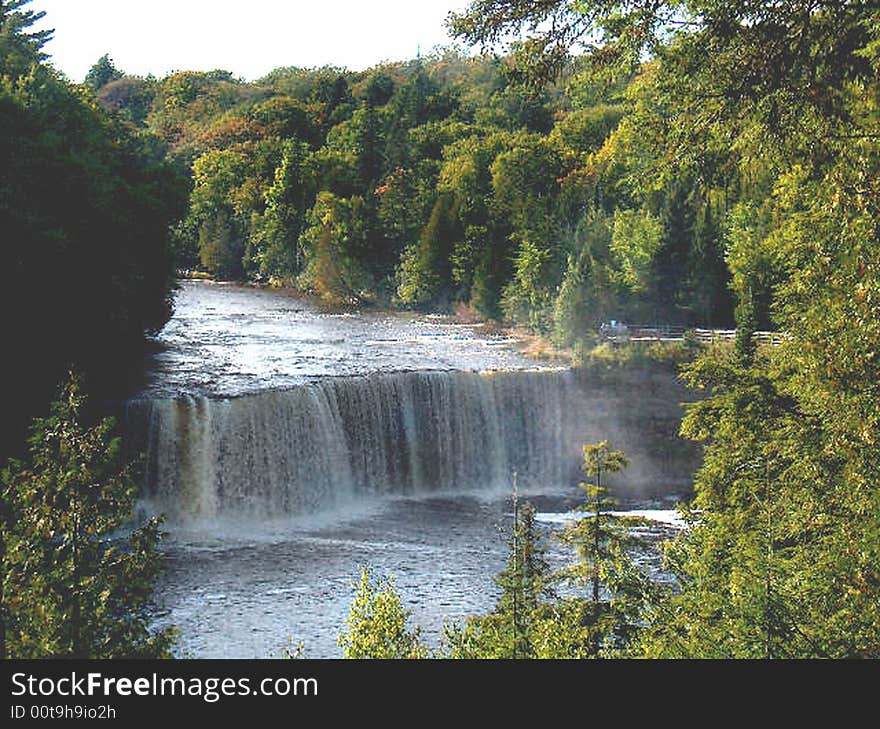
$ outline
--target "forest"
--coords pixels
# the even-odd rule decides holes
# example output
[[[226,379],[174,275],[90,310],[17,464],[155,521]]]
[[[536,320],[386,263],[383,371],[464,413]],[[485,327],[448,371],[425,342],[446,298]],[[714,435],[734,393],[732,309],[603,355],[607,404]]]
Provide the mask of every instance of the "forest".
[[[559,79],[535,89],[516,83],[507,58],[448,50],[409,62],[383,65],[358,73],[335,68],[281,68],[252,84],[224,72],[180,73],[161,80],[127,78],[104,57],[89,78],[99,104],[162,141],[169,161],[193,182],[186,214],[174,230],[178,266],[226,278],[295,286],[332,302],[444,310],[470,306],[478,315],[532,328],[566,345],[585,336],[609,316],[639,322],[731,324],[733,301],[722,233],[728,214],[764,199],[769,181],[724,175],[725,160],[713,160],[709,172],[690,166],[645,185],[643,172],[660,164],[664,141],[646,138],[645,131],[665,126],[673,113],[655,99],[656,63],[619,72],[607,83],[592,83],[576,63]],[[768,291],[755,290],[756,301],[765,301]],[[766,305],[758,316],[769,326]]]
[[[665,555],[679,589],[662,594],[634,576],[597,516],[581,577],[603,579],[602,595],[573,604],[544,598],[521,554],[501,582],[532,606],[528,631],[502,598],[496,618],[466,625],[452,642],[459,656],[492,655],[504,634],[526,655],[694,657],[880,657],[880,25],[880,10],[867,0],[716,1],[478,0],[449,20],[450,34],[467,45],[365,70],[282,68],[251,82],[224,71],[175,73],[163,79],[128,76],[104,55],[79,85],[51,67],[26,0],[0,2],[0,261],[5,355],[2,377],[17,389],[4,411],[0,458],[16,457],[4,474],[4,625],[40,622],[22,606],[45,585],[14,580],[30,536],[14,530],[43,498],[37,474],[74,416],[98,423],[109,382],[143,353],[145,338],[168,320],[175,271],[296,288],[336,306],[374,306],[467,313],[536,331],[561,347],[591,347],[603,322],[737,327],[735,346],[709,347],[681,375],[707,396],[687,410],[681,433],[705,447],[685,530]],[[352,628],[381,632],[392,613],[393,657],[423,655],[383,593],[364,577],[360,599],[378,609]],[[76,385],[30,435],[31,462],[24,464],[28,421],[49,414],[48,403],[71,367],[79,371],[97,412],[81,411]],[[6,637],[21,655],[89,652],[69,637],[31,645]],[[168,641],[142,632],[112,656]],[[757,347],[751,334],[761,328],[781,333],[780,346]],[[610,456],[590,450],[584,468],[591,477]],[[147,592],[140,583],[131,608],[142,611]],[[526,543],[534,541],[527,516],[519,528]],[[135,538],[153,545],[157,525]]]

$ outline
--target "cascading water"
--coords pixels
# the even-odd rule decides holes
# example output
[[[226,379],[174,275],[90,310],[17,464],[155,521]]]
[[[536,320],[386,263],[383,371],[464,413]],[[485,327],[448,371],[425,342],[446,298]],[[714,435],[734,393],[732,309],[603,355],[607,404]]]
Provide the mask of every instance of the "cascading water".
[[[159,587],[157,622],[179,626],[182,653],[199,657],[269,657],[291,638],[304,641],[307,657],[339,657],[336,640],[352,599],[351,581],[367,563],[380,575],[394,574],[401,594],[428,641],[438,642],[445,620],[491,610],[496,597],[492,577],[504,567],[512,515],[510,496],[512,472],[538,510],[539,519],[564,514],[581,501],[577,482],[582,444],[608,438],[633,459],[627,475],[649,463],[638,483],[663,482],[673,471],[661,468],[677,425],[676,413],[663,415],[651,382],[637,390],[586,381],[582,373],[546,368],[518,353],[509,340],[447,317],[379,312],[327,312],[308,301],[276,291],[204,282],[183,282],[176,297],[174,316],[157,338],[140,391],[125,405],[126,444],[146,454],[145,507],[168,515],[168,570]]]
[[[272,516],[314,513],[369,496],[425,494],[440,491],[509,489],[514,471],[522,485],[560,485],[576,470],[578,455],[575,436],[577,389],[570,371],[521,371],[495,372],[451,371],[418,371],[322,378],[293,387],[228,398],[201,396],[135,400],[129,403],[127,420],[135,425],[147,455],[146,491],[159,509],[179,520],[229,515]]]

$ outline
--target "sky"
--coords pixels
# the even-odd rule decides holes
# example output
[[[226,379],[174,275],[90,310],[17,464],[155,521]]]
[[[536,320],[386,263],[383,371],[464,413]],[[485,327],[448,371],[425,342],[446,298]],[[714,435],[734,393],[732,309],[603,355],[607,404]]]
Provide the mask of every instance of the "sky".
[[[46,17],[38,27],[55,28],[54,38],[44,47],[54,65],[75,82],[81,82],[93,63],[107,52],[117,68],[129,74],[164,76],[178,70],[226,70],[251,81],[280,66],[313,67],[332,64],[358,71],[384,61],[408,60],[437,46],[451,44],[443,23],[450,10],[463,10],[468,0],[33,0],[27,7],[33,11],[46,10]]]

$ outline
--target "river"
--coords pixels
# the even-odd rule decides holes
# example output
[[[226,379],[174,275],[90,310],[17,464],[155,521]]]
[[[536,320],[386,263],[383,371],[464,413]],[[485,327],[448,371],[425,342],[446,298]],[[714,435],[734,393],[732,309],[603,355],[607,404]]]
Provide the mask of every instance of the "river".
[[[504,565],[511,522],[511,485],[515,474],[521,494],[535,503],[540,521],[549,536],[578,502],[579,445],[602,434],[597,406],[569,370],[543,365],[518,354],[507,337],[486,335],[447,317],[365,312],[327,312],[308,301],[276,291],[206,282],[184,282],[177,295],[174,317],[157,337],[144,388],[127,402],[125,418],[133,438],[147,453],[146,491],[141,507],[168,515],[168,571],[157,588],[158,623],[179,626],[181,656],[260,658],[280,655],[287,643],[302,643],[307,658],[339,657],[336,638],[343,627],[361,565],[394,577],[404,603],[430,643],[437,645],[444,622],[491,609],[498,595],[492,578]],[[675,489],[659,489],[649,501],[628,496],[627,508],[656,508],[657,534],[666,533]],[[561,564],[571,556],[549,540],[551,560]]]

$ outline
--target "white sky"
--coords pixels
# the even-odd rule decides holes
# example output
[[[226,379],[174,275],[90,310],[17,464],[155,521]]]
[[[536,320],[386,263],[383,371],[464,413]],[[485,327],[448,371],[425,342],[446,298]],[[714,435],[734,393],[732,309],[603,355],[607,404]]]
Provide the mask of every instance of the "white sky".
[[[280,66],[314,67],[329,64],[360,70],[382,61],[414,59],[419,46],[423,54],[438,45],[451,44],[443,23],[449,11],[465,9],[468,0],[32,0],[27,9],[48,12],[39,27],[55,28],[54,39],[44,48],[52,57],[52,63],[74,81],[81,82],[90,67],[102,55],[108,52],[116,67],[129,74],[165,76],[171,71],[224,69],[246,79],[255,79]]]

